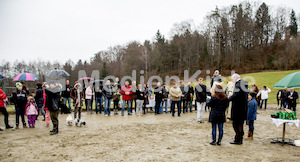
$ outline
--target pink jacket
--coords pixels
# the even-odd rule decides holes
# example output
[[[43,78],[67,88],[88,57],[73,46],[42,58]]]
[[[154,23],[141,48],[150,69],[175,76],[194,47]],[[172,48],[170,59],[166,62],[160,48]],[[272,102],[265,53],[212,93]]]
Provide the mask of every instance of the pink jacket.
[[[92,99],[93,94],[94,96],[92,88],[90,86],[86,88],[85,95],[85,99]]]
[[[44,110],[48,110],[48,107],[47,109],[45,102],[46,104],[46,94],[44,89],[43,94],[44,102],[43,106],[44,104]]]
[[[25,115],[38,115],[38,109],[36,104],[34,103],[32,103],[28,102],[25,107]]]

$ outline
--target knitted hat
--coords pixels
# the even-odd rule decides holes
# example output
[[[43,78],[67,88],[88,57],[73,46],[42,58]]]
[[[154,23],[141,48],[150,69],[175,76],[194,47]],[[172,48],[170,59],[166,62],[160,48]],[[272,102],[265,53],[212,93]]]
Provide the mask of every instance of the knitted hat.
[[[22,83],[18,82],[16,82],[16,88],[23,86]]]

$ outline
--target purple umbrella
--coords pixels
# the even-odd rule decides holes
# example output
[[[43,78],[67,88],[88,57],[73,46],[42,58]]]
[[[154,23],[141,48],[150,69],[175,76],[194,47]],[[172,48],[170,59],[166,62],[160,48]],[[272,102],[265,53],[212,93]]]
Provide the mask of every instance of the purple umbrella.
[[[22,74],[18,74],[13,80],[14,81],[34,81],[38,80],[38,78],[35,74],[29,73],[20,73]]]

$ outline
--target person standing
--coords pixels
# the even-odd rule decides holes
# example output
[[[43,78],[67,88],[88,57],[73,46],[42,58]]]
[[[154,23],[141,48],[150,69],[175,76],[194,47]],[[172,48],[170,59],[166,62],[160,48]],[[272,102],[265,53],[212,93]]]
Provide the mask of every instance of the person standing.
[[[260,90],[258,88],[255,84],[253,85],[252,86],[251,92],[256,92],[254,93],[258,94]],[[260,105],[261,97],[261,95],[257,96],[256,95],[256,100],[258,104],[259,105]]]
[[[138,84],[138,87],[136,91],[137,98],[136,101],[137,105],[136,112],[137,115],[141,115],[143,112],[143,105],[145,97],[145,92],[141,84]]]
[[[165,113],[168,113],[168,107],[167,109],[168,104],[168,100],[169,96],[168,98],[169,92],[169,90],[166,84],[164,84],[163,87],[163,99],[162,106],[165,106]]]
[[[216,86],[217,90],[215,90],[214,95],[208,104],[211,108],[211,110],[209,118],[209,122],[213,123],[212,124],[212,142],[209,144],[214,145],[221,145],[221,141],[223,136],[223,123],[226,122],[225,113],[226,110],[229,105],[229,101],[223,90],[222,86],[220,85],[218,85]],[[219,135],[217,143],[216,141],[216,135],[217,127],[218,125]]]
[[[34,96],[38,109],[38,114],[36,118],[37,121],[39,115],[42,114],[44,118],[43,121],[45,121],[45,112],[43,107],[44,103],[44,96],[43,98],[44,91],[42,87],[42,84],[40,83],[38,83],[36,84],[37,88],[36,93],[35,98]]]
[[[45,127],[49,127],[51,119],[50,118],[50,112],[46,105],[46,94],[45,90],[47,85],[46,84],[45,82],[42,87],[43,87],[43,100],[44,98],[43,102],[44,100],[43,105],[45,113]]]
[[[255,92],[251,92],[250,94],[249,92],[248,98],[249,102],[248,103],[248,108],[247,119],[249,127],[248,136],[244,139],[251,140],[253,139],[254,125],[254,120],[256,120],[257,112],[257,106],[258,106],[257,102],[255,98],[256,96]]]
[[[0,89],[0,111],[4,116],[4,121],[6,129],[14,128],[9,125],[9,121],[8,119],[9,115],[6,109],[6,107],[5,102],[7,101],[7,97],[5,93],[3,91],[1,86]],[[2,131],[1,127],[0,130],[1,131]]]
[[[211,80],[210,87],[213,87],[215,81],[219,82],[220,84],[222,81],[221,76],[219,70],[215,70],[215,71]]]
[[[22,120],[23,126],[23,128],[27,128],[24,115],[25,115],[25,107],[27,103],[27,94],[25,90],[23,90],[22,84],[19,82],[17,82],[16,85],[16,90],[12,92],[11,97],[12,95],[12,100],[15,105],[16,113],[16,129],[20,128],[19,127],[19,117],[20,115]]]
[[[31,95],[28,99],[28,102],[25,107],[25,114],[27,115],[28,119],[28,124],[29,128],[35,128],[35,123],[36,117],[38,114],[38,108],[33,97]]]
[[[259,94],[258,92],[257,96],[261,95],[261,102],[260,109],[262,109],[262,106],[265,101],[265,111],[267,107],[268,93],[272,92],[271,91],[271,90],[265,86],[263,86],[263,89],[259,91]]]
[[[120,91],[117,81],[115,84],[114,82],[113,93],[114,95],[113,96],[114,110],[114,115],[118,115],[119,104],[120,98]]]
[[[202,115],[204,111],[206,104],[207,90],[206,92],[207,88],[203,83],[203,78],[199,78],[198,81],[199,84],[196,86],[195,87],[196,100],[197,108],[197,122],[202,123],[203,123],[202,119]]]
[[[149,92],[148,87],[145,83],[144,85],[145,99],[143,105],[143,113],[146,114],[146,105],[150,104],[149,103]]]
[[[180,88],[182,92],[181,99],[181,103],[180,104],[184,105],[182,106],[183,108],[183,112],[184,114],[186,110],[187,112],[187,101],[188,91],[188,87],[185,87],[185,85],[184,81],[181,81],[181,85]]]
[[[170,89],[171,103],[171,112],[173,117],[174,117],[175,111],[175,104],[177,105],[178,115],[180,117],[181,110],[181,106],[180,102],[182,93],[181,89],[178,87],[177,86],[176,82],[174,82],[172,88]]]
[[[66,80],[65,92],[64,90],[62,93],[62,97],[64,101],[64,104],[65,106],[68,101],[68,104],[70,112],[71,112],[71,99],[70,94],[72,87],[69,83],[69,80]]]
[[[95,86],[97,84],[94,84],[95,87],[94,89],[95,95],[95,111],[97,115],[98,113],[98,111],[101,115],[102,109],[102,100],[103,92],[102,94],[103,87],[101,81],[99,86]],[[99,111],[98,109],[98,102],[99,104]]]
[[[295,90],[294,92],[294,88],[290,88],[288,92],[287,92],[288,108],[289,109],[295,112],[296,112],[297,101],[295,100],[297,100],[299,96],[297,92]]]
[[[87,107],[86,105],[87,109],[87,113],[92,114],[92,110],[91,106],[92,102],[92,98],[94,94],[93,89],[93,84],[91,84],[86,88],[85,93],[85,98],[87,102]]]
[[[46,106],[50,112],[50,117],[52,121],[53,126],[53,130],[50,131],[50,135],[54,135],[58,134],[59,130],[59,122],[58,118],[59,110],[58,103],[60,98],[60,90],[56,85],[55,81],[51,80],[50,82],[49,80],[49,88],[46,89]]]
[[[83,93],[81,88],[82,88],[80,83],[76,82],[75,83],[74,88],[72,88],[71,93],[70,95],[73,100],[74,112],[74,119],[76,119],[76,117],[78,122],[79,122],[81,118],[81,112],[83,104]],[[77,114],[78,114],[78,118],[77,119]]]
[[[190,107],[190,112],[192,112],[192,106],[194,94],[194,89],[192,85],[191,86],[191,82],[188,82],[188,96],[187,97],[188,107]]]
[[[231,77],[233,82],[235,86],[234,88],[233,95],[228,99],[233,102],[232,103],[231,115],[231,119],[233,122],[233,126],[235,133],[236,134],[233,142],[230,142],[230,144],[237,144],[239,145],[243,143],[243,139],[244,131],[243,129],[244,121],[247,120],[248,104],[248,91],[249,93],[248,86],[248,82],[246,82],[239,77],[241,76],[235,73]]]
[[[131,110],[131,114],[133,110],[134,109],[136,113],[136,96],[137,98],[136,93],[137,88],[136,85],[136,81],[132,81],[132,85],[131,86],[132,90],[131,101],[132,99]]]
[[[121,89],[122,101],[123,99],[122,109],[121,114],[122,112],[122,116],[124,116],[125,106],[127,103],[127,107],[128,115],[131,115],[131,110],[130,112],[132,102],[131,100],[132,90],[131,86],[130,86],[128,81],[125,81],[125,85],[124,86],[123,85]]]
[[[155,98],[155,115],[159,114],[159,110],[161,103],[163,100],[163,87],[162,89],[161,84],[159,81],[157,84],[157,88],[156,86],[154,90]]]
[[[109,79],[108,81],[107,79],[106,84],[103,88],[103,95],[105,99],[105,104],[104,115],[106,116],[110,116],[111,108],[111,101],[113,98],[113,89],[111,85],[110,85],[111,83]]]

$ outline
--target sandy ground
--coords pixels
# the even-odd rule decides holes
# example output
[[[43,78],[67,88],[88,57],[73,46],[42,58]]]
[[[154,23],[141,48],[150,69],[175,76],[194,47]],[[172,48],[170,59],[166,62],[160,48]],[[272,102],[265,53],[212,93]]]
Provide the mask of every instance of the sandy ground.
[[[277,111],[273,105],[273,109],[265,111],[259,110],[258,119],[255,123],[254,141],[244,141],[244,144],[239,146],[228,144],[234,138],[234,133],[231,122],[226,122],[224,126],[224,135],[221,146],[211,146],[211,125],[208,121],[209,112],[204,112],[204,117],[205,123],[200,124],[196,123],[196,112],[184,114],[180,117],[173,117],[169,114],[163,114],[155,116],[152,112],[144,116],[114,116],[106,117],[102,114],[93,114],[89,115],[84,112],[82,117],[88,124],[83,127],[78,127],[66,126],[65,121],[67,115],[59,115],[60,124],[59,127],[60,131],[58,135],[52,136],[48,135],[51,128],[44,127],[44,123],[41,118],[37,121],[36,128],[19,129],[17,130],[12,129],[0,132],[0,161],[107,161],[300,161],[300,147],[286,145],[274,144],[270,144],[272,137],[282,137],[282,126],[271,125],[269,114]],[[286,137],[294,139],[300,139],[300,129],[295,126],[287,126]],[[10,122],[12,126],[15,122],[14,115],[10,115]],[[244,129],[246,134],[249,127],[245,125]],[[1,117],[1,127],[3,128],[2,115]]]

